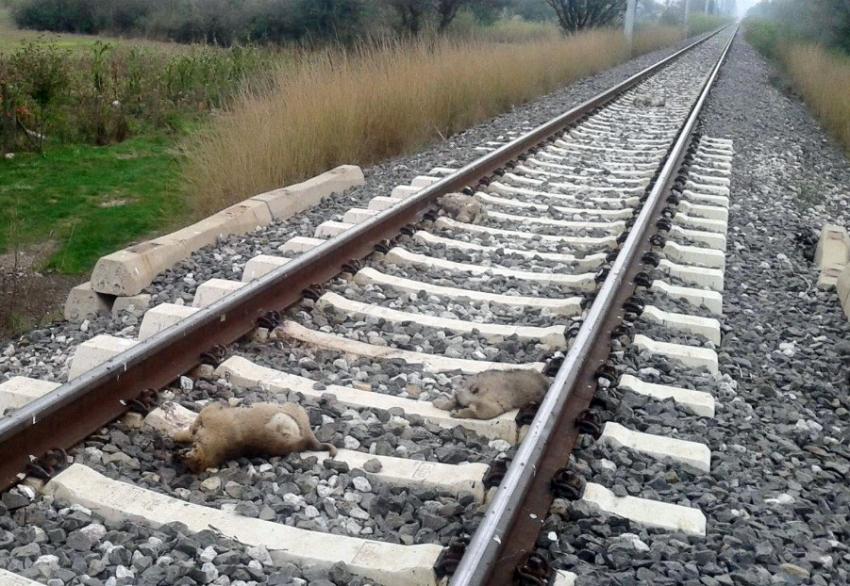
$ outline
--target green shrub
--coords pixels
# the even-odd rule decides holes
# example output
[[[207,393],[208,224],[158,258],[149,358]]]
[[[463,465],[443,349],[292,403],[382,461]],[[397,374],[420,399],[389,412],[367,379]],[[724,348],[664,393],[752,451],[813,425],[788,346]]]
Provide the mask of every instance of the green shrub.
[[[748,21],[769,22],[778,27],[779,36],[790,42],[813,42],[827,47],[839,49],[850,54],[850,3],[845,0],[773,0],[769,2],[762,2],[751,9],[748,13]]]
[[[780,23],[774,21],[750,18],[745,21],[745,35],[748,42],[761,53],[765,56],[772,59],[776,58],[778,54],[778,48],[780,40],[788,36],[788,32]]]
[[[34,143],[33,138],[47,136],[52,139],[101,145],[120,142],[142,128],[170,128],[176,119],[222,107],[230,97],[244,88],[247,81],[262,78],[261,70],[269,70],[270,61],[281,62],[277,54],[259,49],[236,46],[227,49],[199,46],[181,51],[162,50],[97,42],[86,51],[61,51],[50,43],[38,42],[24,45],[10,54],[0,54],[0,110],[3,114],[2,143],[3,149],[34,147],[41,148],[42,138]]]
[[[4,120],[1,128],[4,135],[0,141],[5,148],[20,146],[41,149],[45,132],[56,123],[61,109],[68,100],[70,77],[65,61],[68,55],[54,46],[29,42],[6,58],[0,57],[0,107]]]

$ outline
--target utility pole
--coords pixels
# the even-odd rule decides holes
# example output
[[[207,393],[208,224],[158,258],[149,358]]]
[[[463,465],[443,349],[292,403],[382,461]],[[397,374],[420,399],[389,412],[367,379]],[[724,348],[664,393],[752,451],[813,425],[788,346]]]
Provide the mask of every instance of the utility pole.
[[[684,0],[684,26],[686,30],[688,29],[688,25],[690,6],[690,0]]]
[[[628,0],[624,22],[625,24],[625,33],[630,50],[631,49],[633,42],[637,0]]]

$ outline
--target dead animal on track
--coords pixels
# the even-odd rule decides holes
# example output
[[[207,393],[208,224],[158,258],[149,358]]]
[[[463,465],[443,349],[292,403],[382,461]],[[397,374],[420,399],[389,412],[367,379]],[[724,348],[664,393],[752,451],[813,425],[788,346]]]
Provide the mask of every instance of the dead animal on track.
[[[437,203],[446,215],[457,221],[467,223],[477,223],[486,216],[480,201],[473,196],[466,195],[459,193],[450,193],[438,198]]]
[[[185,465],[192,471],[198,473],[208,468],[218,467],[224,462],[246,456],[283,456],[293,452],[309,450],[328,451],[332,457],[336,455],[336,449],[332,444],[319,442],[311,429],[307,412],[301,406],[294,403],[257,403],[250,406],[230,407],[220,404],[209,405],[203,409],[190,427],[175,434],[173,439],[180,443],[191,443],[192,447],[184,458]]]
[[[490,419],[514,409],[520,409],[534,403],[539,403],[543,398],[550,384],[548,378],[539,372],[525,369],[514,369],[512,370],[489,370],[468,377],[450,398],[442,397],[435,400],[433,404],[438,408],[452,411],[452,416],[459,418]]]
[[[659,94],[650,94],[640,95],[635,97],[633,103],[635,107],[644,107],[642,108],[650,107],[657,108],[666,106],[666,95],[661,93]]]

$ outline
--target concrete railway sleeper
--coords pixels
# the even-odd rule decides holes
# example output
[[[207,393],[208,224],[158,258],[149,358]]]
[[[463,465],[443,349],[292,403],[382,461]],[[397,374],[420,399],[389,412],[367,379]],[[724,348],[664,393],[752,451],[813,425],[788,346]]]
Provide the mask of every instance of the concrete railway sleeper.
[[[695,119],[733,38],[728,30],[711,35],[583,105],[518,138],[482,146],[488,153],[464,169],[439,168],[320,225],[312,238],[296,237],[280,247],[282,255],[250,258],[240,280],[213,279],[198,286],[192,304],[162,303],[144,313],[137,339],[100,335],[79,346],[71,362],[71,379],[65,383],[16,377],[0,385],[0,435],[0,482],[18,493],[39,490],[72,511],[84,510],[111,526],[128,521],[159,529],[178,521],[187,535],[214,533],[198,575],[212,583],[220,537],[236,541],[255,567],[293,567],[306,575],[337,570],[375,584],[507,584],[529,575],[551,584],[574,584],[574,569],[556,560],[538,533],[552,517],[578,505],[643,526],[700,537],[710,520],[696,507],[623,494],[579,474],[568,458],[573,445],[591,445],[581,432],[603,445],[707,472],[711,467],[709,448],[693,439],[657,435],[613,420],[609,402],[628,392],[675,403],[702,417],[713,417],[715,402],[707,393],[657,383],[635,374],[587,368],[608,361],[608,349],[666,361],[708,375],[716,375],[720,325],[732,143],[696,134]],[[340,449],[334,459],[318,452],[231,462],[194,478],[183,476],[170,439],[212,398],[238,404],[293,401],[304,405],[320,440]],[[464,376],[492,369],[542,371],[555,378],[538,411],[512,410],[491,419],[458,418],[432,404],[450,394]],[[167,461],[117,456],[88,437],[130,409],[118,424],[130,438],[163,438],[148,445]],[[436,198],[451,191],[472,195],[483,212],[470,222],[437,214]],[[50,455],[79,443],[70,460],[47,467]],[[641,96],[666,95],[662,106],[647,107]],[[299,485],[290,480],[292,470],[303,471]],[[593,402],[597,378],[606,382]]]

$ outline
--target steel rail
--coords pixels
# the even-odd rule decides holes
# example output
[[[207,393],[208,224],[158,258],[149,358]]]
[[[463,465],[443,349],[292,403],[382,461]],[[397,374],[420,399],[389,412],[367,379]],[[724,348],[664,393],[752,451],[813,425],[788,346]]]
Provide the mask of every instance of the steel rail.
[[[687,150],[702,107],[735,37],[733,33],[704,84],[637,219],[600,289],[524,439],[517,451],[500,485],[450,582],[452,586],[491,586],[514,583],[514,570],[523,557],[534,551],[535,543],[552,500],[550,485],[552,473],[566,465],[578,434],[574,419],[589,405],[596,388],[595,373],[608,357],[611,331],[623,319],[622,304],[634,291],[635,285],[632,279],[639,269],[641,255],[650,248],[648,241],[654,224],[665,203],[665,196],[675,179]]]
[[[518,157],[542,145],[554,135],[638,84],[671,62],[719,32],[715,30],[609,89],[462,168],[365,222],[357,225],[191,316],[149,338],[21,408],[11,415],[0,418],[0,491],[18,481],[29,464],[54,449],[70,447],[127,411],[129,404],[147,390],[163,388],[201,362],[204,354],[217,346],[232,343],[256,327],[257,320],[272,311],[280,311],[299,301],[305,289],[338,275],[352,259],[360,259],[373,252],[376,245],[396,236],[403,227],[420,219],[438,196],[473,185]]]

